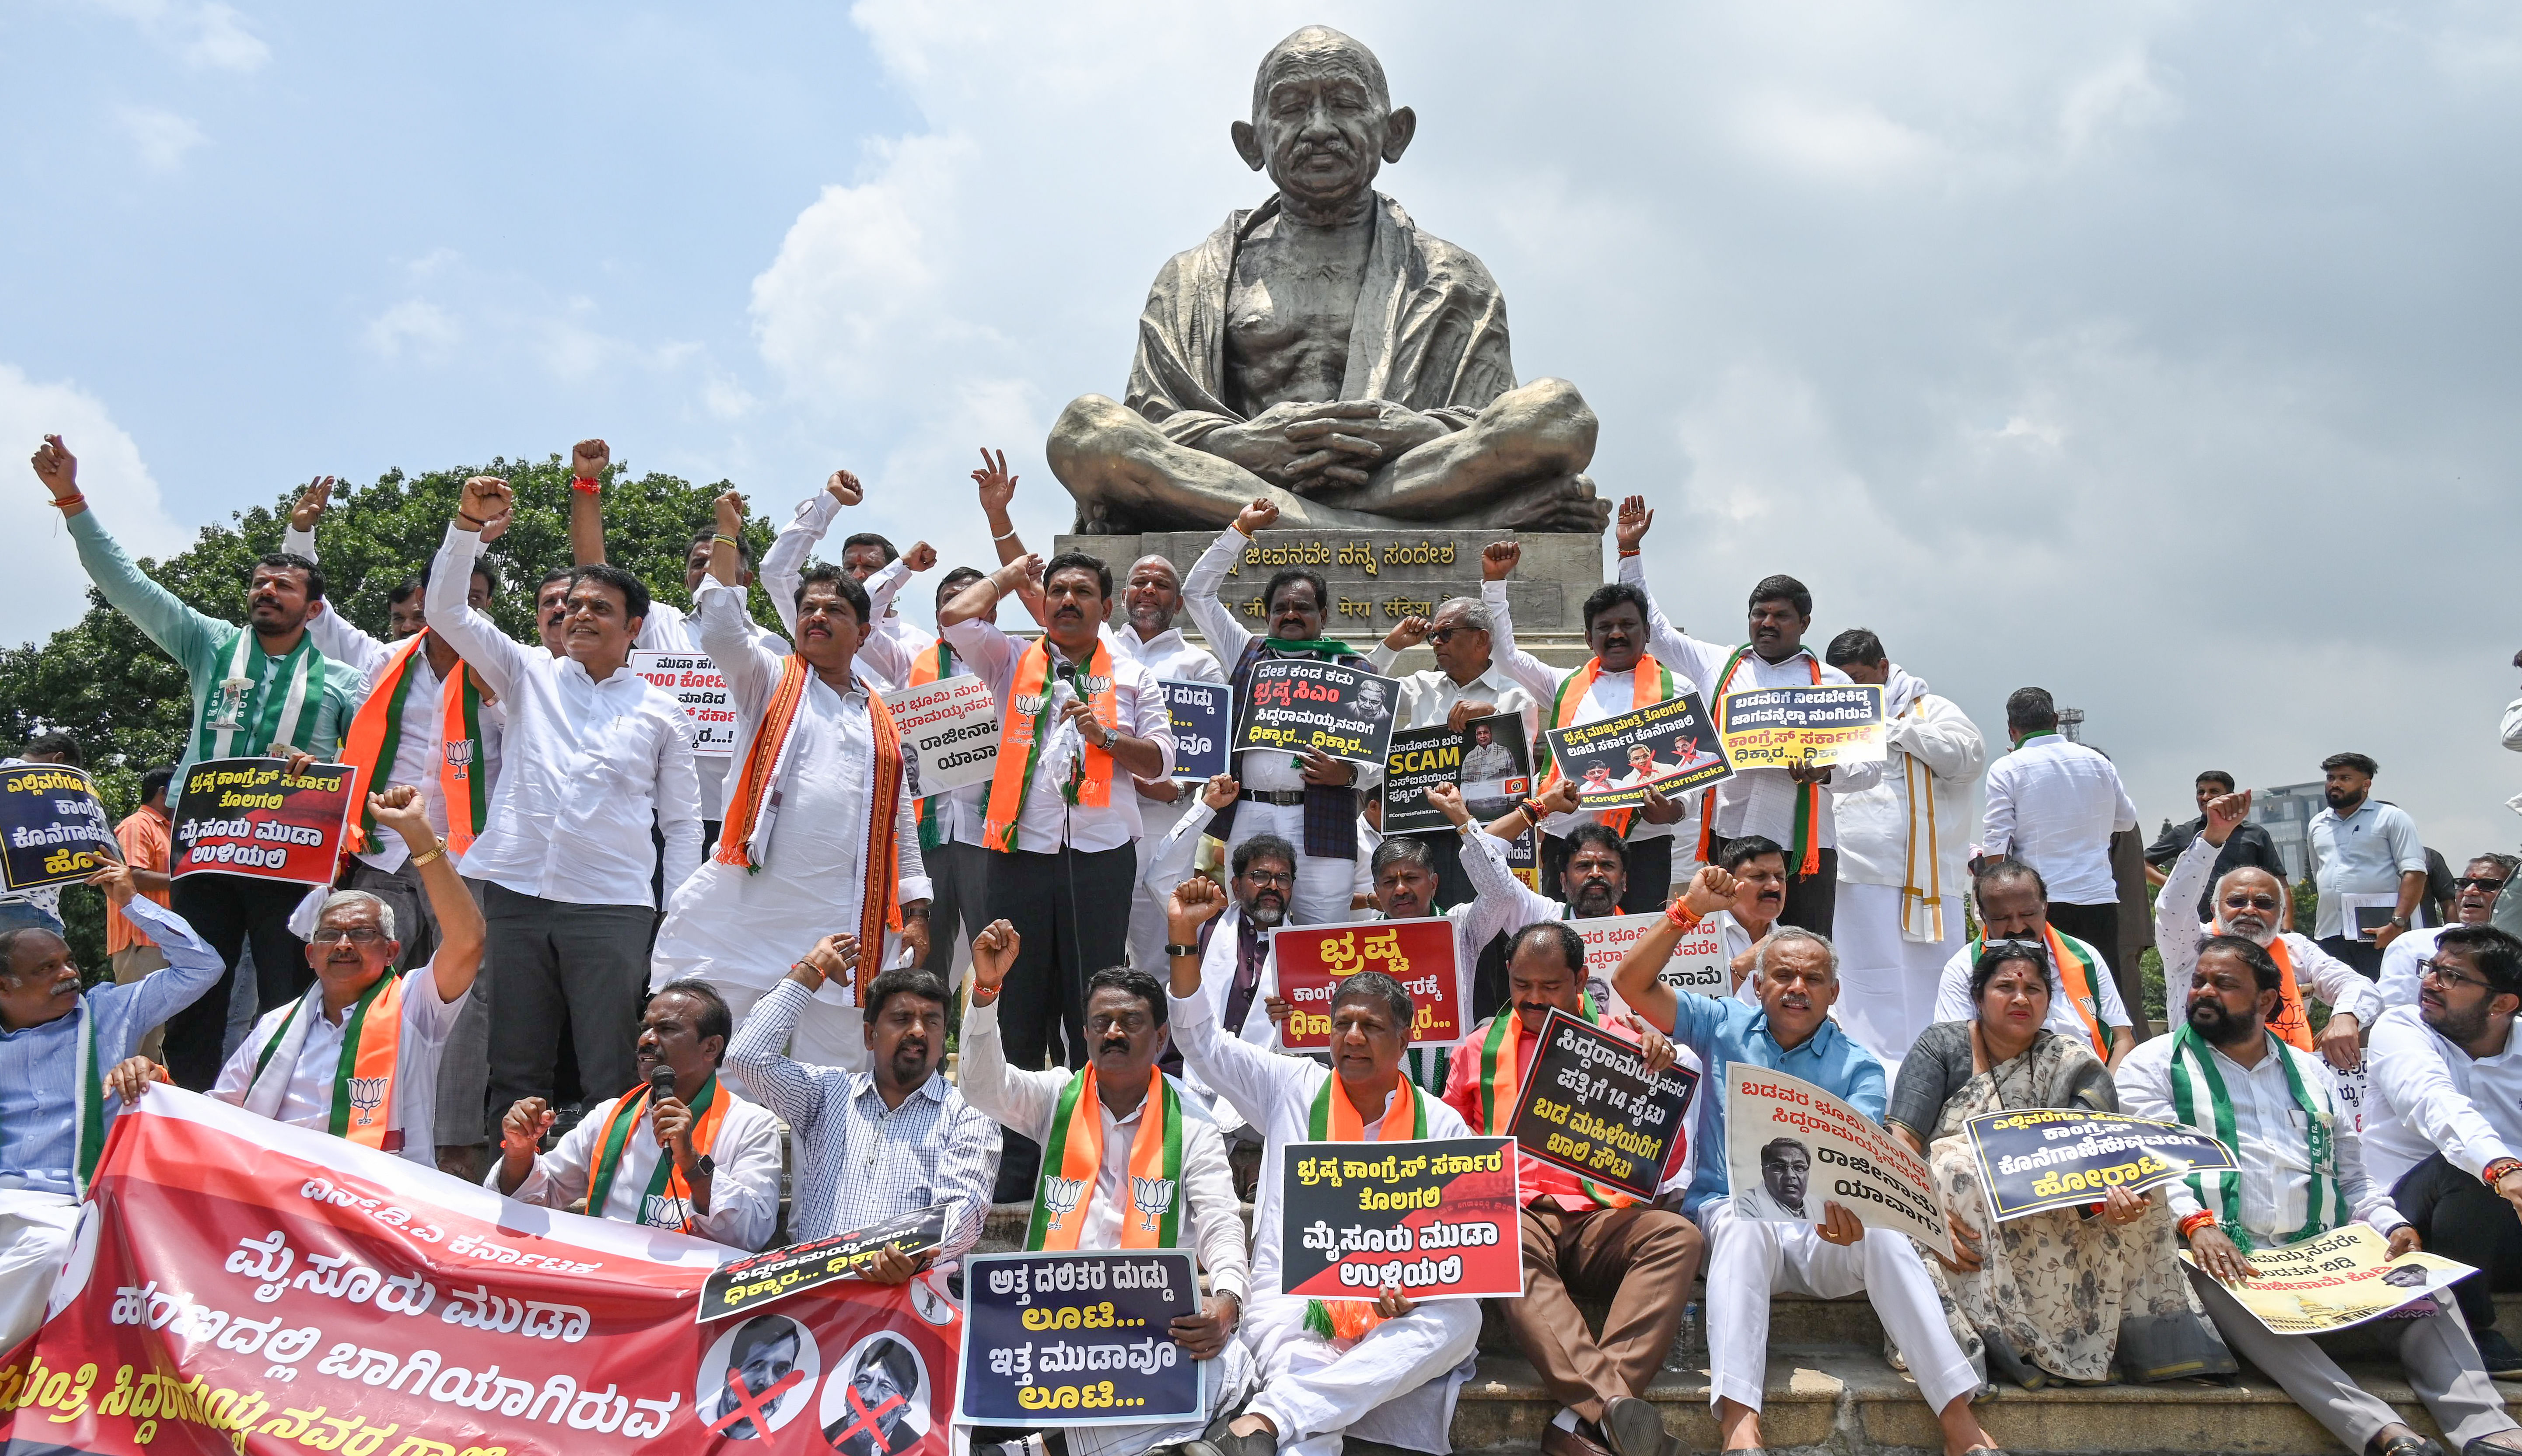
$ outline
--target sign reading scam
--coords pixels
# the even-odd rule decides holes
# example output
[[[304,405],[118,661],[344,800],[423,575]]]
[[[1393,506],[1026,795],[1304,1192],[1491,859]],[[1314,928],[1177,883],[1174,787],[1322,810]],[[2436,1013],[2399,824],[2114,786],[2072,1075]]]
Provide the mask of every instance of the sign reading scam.
[[[1276,994],[1290,1002],[1291,1010],[1282,1033],[1282,1044],[1290,1050],[1324,1050],[1330,1047],[1331,999],[1338,981],[1361,971],[1380,971],[1401,982],[1414,1001],[1414,1021],[1409,1032],[1410,1046],[1452,1046],[1466,1030],[1452,922],[1441,918],[1276,929],[1273,933],[1271,966]]]
[[[1427,789],[1439,783],[1459,786],[1473,820],[1483,823],[1503,816],[1531,791],[1529,752],[1519,713],[1506,713],[1471,720],[1460,733],[1442,725],[1393,732],[1384,766],[1382,833],[1388,835],[1441,831],[1451,826],[1427,798]]]
[[[328,885],[333,881],[349,815],[358,792],[357,770],[346,764],[316,764],[300,777],[287,777],[285,761],[274,757],[197,761],[180,786],[171,830],[170,879],[203,872],[233,874],[306,885]]]

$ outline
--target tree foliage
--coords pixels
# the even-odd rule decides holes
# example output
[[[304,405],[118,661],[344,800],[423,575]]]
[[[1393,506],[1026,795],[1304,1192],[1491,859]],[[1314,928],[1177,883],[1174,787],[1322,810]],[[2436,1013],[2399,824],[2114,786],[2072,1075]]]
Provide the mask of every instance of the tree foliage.
[[[332,609],[380,639],[388,636],[388,596],[435,556],[468,476],[500,475],[516,491],[515,523],[483,556],[497,566],[502,588],[490,612],[500,628],[521,641],[537,641],[533,587],[546,569],[572,565],[567,530],[569,466],[556,454],[537,462],[505,460],[411,477],[393,470],[366,486],[338,485],[315,536]],[[45,641],[0,650],[0,749],[13,750],[40,732],[65,731],[80,743],[109,813],[117,820],[135,807],[139,775],[179,757],[189,726],[190,693],[181,668],[90,587],[83,618]],[[692,537],[712,527],[714,499],[727,484],[698,485],[659,473],[634,478],[618,467],[604,496],[608,560],[646,580],[657,599],[688,608],[682,570]],[[205,526],[191,547],[163,561],[141,560],[141,569],[192,607],[222,620],[241,621],[252,562],[279,548],[298,486],[273,501]],[[63,894],[63,909],[74,953],[92,979],[105,972],[104,903],[97,892],[74,887]],[[744,532],[758,559],[771,541],[770,525],[757,520]],[[778,625],[769,604],[757,594],[752,609],[767,625]],[[113,502],[97,503],[104,524],[113,527]]]

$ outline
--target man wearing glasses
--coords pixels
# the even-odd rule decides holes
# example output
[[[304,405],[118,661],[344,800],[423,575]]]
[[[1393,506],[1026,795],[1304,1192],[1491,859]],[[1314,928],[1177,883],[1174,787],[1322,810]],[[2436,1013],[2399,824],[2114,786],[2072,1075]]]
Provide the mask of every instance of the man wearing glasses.
[[[2490,925],[2503,887],[2518,864],[2513,855],[2490,853],[2474,857],[2453,884],[2452,920],[2454,926],[2478,927]],[[2384,951],[2378,985],[2384,1007],[2416,1005],[2419,997],[2419,966],[2434,955],[2438,940],[2448,927],[2427,927],[2397,936]]]
[[[2522,1380],[2522,1356],[2498,1329],[2494,1292],[2522,1289],[2522,1051],[2512,1043],[2513,1023],[2522,1009],[2522,942],[2475,921],[2429,932],[2430,950],[2409,972],[2414,1001],[2386,1011],[2373,1028],[2365,1146],[2369,1173],[2414,1225],[2427,1251],[2479,1269],[2452,1288],[2489,1374]],[[2474,895],[2464,878],[2462,899]]]

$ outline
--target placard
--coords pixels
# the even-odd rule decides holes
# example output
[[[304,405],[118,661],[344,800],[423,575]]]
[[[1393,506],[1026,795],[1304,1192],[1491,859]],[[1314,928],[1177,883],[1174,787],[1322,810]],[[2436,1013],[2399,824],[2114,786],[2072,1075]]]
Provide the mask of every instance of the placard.
[[[285,759],[265,757],[208,760],[193,764],[178,789],[171,826],[170,879],[207,871],[315,886],[332,884],[350,810],[361,789],[355,767],[338,763],[311,765],[303,777],[287,778]]]
[[[1675,990],[1723,997],[1733,990],[1728,959],[1725,955],[1721,922],[1711,915],[1681,936],[1657,978]],[[1567,923],[1585,945],[1587,978],[1611,983],[1615,968],[1640,938],[1668,920],[1662,911],[1642,914],[1573,919]]]
[[[1820,766],[1880,761],[1885,757],[1884,690],[1879,684],[1823,684],[1742,690],[1727,694],[1720,702],[1719,727],[1725,755],[1735,770],[1758,767]]]
[[[904,753],[907,794],[920,798],[990,780],[995,771],[1000,734],[996,705],[987,685],[974,675],[962,674],[880,695],[894,718]]]
[[[1158,680],[1158,686],[1164,691],[1177,747],[1173,778],[1188,783],[1204,783],[1208,778],[1231,772],[1231,686],[1202,680]]]
[[[1839,1204],[1866,1225],[1910,1236],[1949,1259],[1953,1252],[1949,1230],[1926,1162],[1892,1134],[1827,1090],[1788,1074],[1736,1062],[1729,1067],[1726,1118],[1729,1182],[1737,1217],[1814,1224],[1825,1221],[1825,1204]]]
[[[2234,1155],[2212,1136],[2182,1123],[2078,1110],[2029,1109],[1982,1114],[1966,1120],[1964,1132],[1995,1218],[2001,1221],[2052,1209],[2075,1207],[2100,1203],[2113,1186],[2137,1195],[2194,1172],[2234,1169]]]
[[[2246,1255],[2258,1276],[2222,1289],[2271,1332],[2283,1335],[2316,1334],[2348,1328],[2377,1318],[2477,1272],[2473,1267],[2419,1251],[2392,1259],[2387,1238],[2359,1221],[2295,1244],[2251,1250]],[[2184,1248],[2180,1258],[2195,1267],[2195,1257]]]
[[[1648,1076],[1637,1044],[1553,1007],[1547,1019],[1519,1092],[1511,1131],[1525,1155],[1651,1202],[1687,1146],[1688,1114],[1702,1079],[1700,1072],[1677,1067]],[[1511,1005],[1498,1015],[1518,1015]]]
[[[1282,1044],[1289,1050],[1326,1050],[1330,1047],[1331,999],[1338,981],[1361,971],[1379,971],[1396,978],[1411,994],[1415,1012],[1409,1046],[1452,1046],[1465,1032],[1453,924],[1444,918],[1420,919],[1284,928],[1272,932],[1271,979],[1275,993],[1290,1002],[1291,1011],[1282,1030]]]
[[[737,716],[725,679],[714,660],[707,654],[635,650],[629,655],[629,669],[675,699],[692,724],[695,734],[695,756],[727,757],[733,753],[737,733]]]
[[[942,1242],[947,1206],[939,1203],[850,1232],[732,1260],[716,1268],[705,1280],[695,1315],[700,1324],[732,1317],[835,1280],[854,1277],[887,1247],[913,1257],[932,1251]]]
[[[960,1362],[958,1423],[1028,1427],[1054,1424],[1116,1426],[1199,1420],[1206,1418],[1205,1374],[1169,1333],[1173,1320],[1198,1312],[1198,1293],[1191,1253],[1173,1250],[983,1253],[966,1259],[966,1309]]]
[[[1385,760],[1400,692],[1397,680],[1358,668],[1308,659],[1266,659],[1252,663],[1236,750],[1276,750],[1299,754],[1316,750],[1332,758],[1379,768]]]
[[[1648,788],[1669,797],[1731,776],[1733,769],[1716,750],[1716,738],[1700,696],[1694,692],[1604,719],[1546,730],[1544,735],[1559,772],[1576,783],[1583,810],[1611,809],[1643,805]]]
[[[1285,1145],[1282,1160],[1282,1288],[1292,1297],[1374,1300],[1390,1288],[1413,1299],[1457,1297],[1519,1297],[1523,1291],[1515,1140],[1506,1136],[1365,1143],[1305,1142]]]
[[[1469,721],[1459,734],[1445,725],[1394,731],[1386,756],[1381,794],[1383,804],[1380,832],[1387,835],[1444,831],[1451,823],[1427,798],[1427,789],[1439,783],[1458,785],[1474,822],[1482,824],[1504,816],[1531,792],[1530,755],[1519,713],[1501,713]]]
[[[0,768],[0,883],[11,892],[83,881],[106,863],[121,862],[122,854],[88,776],[78,768],[56,764],[30,763]]]

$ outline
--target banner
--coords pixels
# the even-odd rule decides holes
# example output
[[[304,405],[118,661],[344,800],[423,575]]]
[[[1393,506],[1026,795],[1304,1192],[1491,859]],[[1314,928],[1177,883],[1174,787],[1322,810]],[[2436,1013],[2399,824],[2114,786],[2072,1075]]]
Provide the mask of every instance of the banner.
[[[1867,1226],[1908,1235],[1949,1258],[1953,1252],[1949,1229],[1926,1162],[1892,1133],[1823,1088],[1781,1072],[1734,1062],[1730,1065],[1726,1124],[1729,1180],[1737,1217],[1816,1224],[1825,1220],[1825,1204],[1838,1203]]]
[[[1249,670],[1249,698],[1244,704],[1237,750],[1275,750],[1300,754],[1317,750],[1331,757],[1378,768],[1384,763],[1399,697],[1399,682],[1366,670],[1311,660],[1257,660]]]
[[[1158,680],[1165,694],[1177,746],[1174,778],[1187,783],[1203,783],[1210,777],[1231,772],[1231,688],[1225,684],[1200,680]]]
[[[1282,1031],[1282,1044],[1289,1050],[1327,1050],[1331,1029],[1331,1003],[1337,982],[1361,971],[1376,970],[1397,978],[1412,996],[1415,1011],[1410,1046],[1453,1046],[1466,1030],[1452,922],[1440,918],[1276,929],[1272,933],[1270,979],[1272,992],[1289,1001],[1292,1010]]]
[[[694,751],[697,756],[725,757],[732,755],[737,736],[737,715],[724,675],[707,654],[635,650],[629,655],[630,669],[676,700],[690,720],[695,732]]]
[[[1582,808],[1591,810],[1643,805],[1648,788],[1669,797],[1730,776],[1734,770],[1717,751],[1716,737],[1699,694],[1693,692],[1608,718],[1546,730],[1544,735],[1560,772],[1577,784]]]
[[[2235,1168],[2233,1154],[2212,1136],[2182,1123],[2058,1108],[1981,1114],[1965,1121],[1965,1135],[1993,1214],[2000,1221],[2038,1212],[2100,1203],[2114,1185],[2138,1194],[2195,1172]]]
[[[285,760],[270,757],[207,760],[193,764],[176,792],[171,829],[170,878],[201,872],[224,873],[314,886],[333,883],[350,813],[365,787],[356,783],[357,770],[346,764],[316,764],[299,778],[285,777]]]
[[[307,1448],[363,1456],[668,1456],[703,1450],[804,1456],[946,1456],[960,1318],[941,1277],[926,1273],[898,1288],[842,1280],[744,1319],[700,1326],[691,1314],[707,1273],[733,1251],[676,1233],[526,1206],[401,1160],[160,1084],[116,1122],[67,1271],[56,1281],[47,1323],[0,1363],[0,1433],[14,1450],[130,1456],[303,1456]]]
[[[1510,1137],[1364,1143],[1306,1142],[1286,1145],[1283,1159],[1282,1286],[1286,1294],[1304,1297],[1375,1299],[1387,1288],[1416,1299],[1451,1297],[1519,1297],[1523,1291],[1515,1141]]]
[[[1681,936],[1665,965],[1658,972],[1658,980],[1675,990],[1723,997],[1734,991],[1728,962],[1724,954],[1721,924],[1711,916]],[[1585,944],[1587,980],[1611,984],[1615,968],[1640,938],[1667,919],[1662,911],[1644,914],[1573,919],[1567,923]]]
[[[1484,824],[1505,815],[1532,791],[1529,750],[1519,713],[1502,713],[1470,721],[1460,733],[1442,725],[1393,732],[1385,760],[1380,832],[1387,835],[1445,831],[1452,825],[1426,797],[1427,788],[1439,783],[1459,785],[1474,823]]]
[[[122,861],[122,853],[87,775],[80,769],[64,765],[29,763],[0,769],[0,886],[11,891],[80,882],[106,863]]]
[[[2473,1267],[2421,1251],[2390,1258],[2387,1239],[2366,1224],[2352,1223],[2331,1232],[2289,1245],[2252,1250],[2246,1257],[2259,1274],[2241,1285],[2226,1285],[2223,1290],[2271,1332],[2286,1335],[2314,1334],[2343,1329],[2380,1317],[2476,1272]],[[2193,1265],[2197,1262],[2185,1248],[2179,1257]]]
[[[1000,732],[996,704],[988,688],[977,676],[963,674],[880,695],[894,718],[904,753],[907,795],[919,798],[990,780],[995,771]]]
[[[1701,1080],[1700,1072],[1676,1067],[1651,1077],[1645,1073],[1637,1044],[1554,1008],[1546,1021],[1520,1091],[1510,1130],[1525,1154],[1588,1179],[1652,1202],[1687,1146],[1688,1114]],[[1511,1005],[1498,1014],[1517,1015]]]
[[[1733,769],[1875,762],[1885,758],[1884,691],[1878,684],[1824,685],[1743,690],[1726,695],[1719,704],[1723,750]]]
[[[748,1313],[759,1307],[835,1280],[851,1277],[872,1262],[878,1252],[888,1248],[913,1256],[933,1251],[942,1242],[947,1205],[937,1204],[847,1233],[739,1258],[722,1265],[708,1276],[696,1306],[696,1320],[705,1323]]]
[[[1171,1321],[1198,1313],[1198,1295],[1192,1254],[1170,1250],[999,1253],[973,1256],[966,1263],[967,1303],[960,1361],[960,1421],[986,1425],[1032,1427],[1053,1423],[1116,1426],[1203,1419],[1207,1414],[1203,1371],[1171,1338]]]

